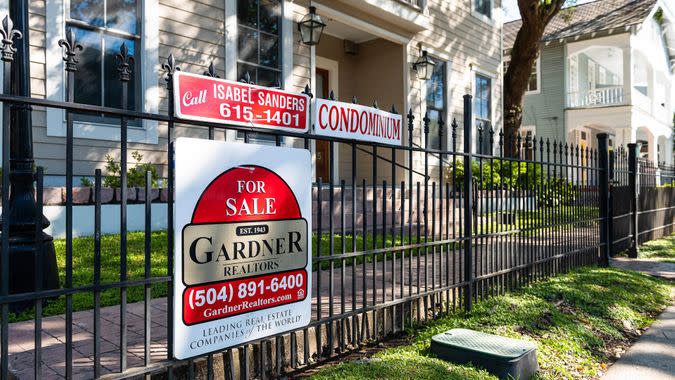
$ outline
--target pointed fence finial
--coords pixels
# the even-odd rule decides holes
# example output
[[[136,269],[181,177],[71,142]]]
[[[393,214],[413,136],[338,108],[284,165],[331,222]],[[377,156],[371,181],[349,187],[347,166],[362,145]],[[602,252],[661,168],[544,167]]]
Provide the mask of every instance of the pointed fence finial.
[[[65,70],[69,72],[73,72],[77,71],[77,63],[79,63],[79,59],[77,56],[77,51],[83,51],[83,46],[75,41],[75,36],[72,28],[68,28],[66,32],[66,38],[58,41],[59,46],[65,49],[62,58],[65,63]]]
[[[313,98],[313,93],[312,95],[311,90],[309,84],[306,84],[305,88],[304,89],[303,93],[310,97],[310,99]]]
[[[118,70],[121,83],[122,82],[128,82],[131,78],[131,72],[132,74],[131,66],[134,62],[134,56],[129,55],[129,51],[126,43],[122,43],[120,47],[120,52],[115,56],[117,61],[119,62],[117,70]]]
[[[173,55],[169,54],[168,58],[166,63],[162,64],[162,68],[166,73],[165,81],[167,82],[167,85],[170,89],[172,78],[175,72],[176,71],[180,71],[180,67],[177,66]]]
[[[240,81],[241,82],[247,84],[253,84],[252,82],[250,73],[247,71],[246,71]]]
[[[445,124],[442,113],[439,114],[438,127],[438,131],[439,139],[441,139],[441,141],[444,134],[444,128]]]
[[[0,34],[2,38],[2,61],[8,62],[12,62],[14,58],[14,54],[17,50],[14,46],[14,38],[19,39],[23,38],[22,33],[18,30],[14,29],[13,22],[9,16],[5,16],[2,22],[2,25],[0,29]]]
[[[330,90],[329,95],[329,100],[335,100],[335,95],[333,90]]]
[[[213,61],[209,64],[208,70],[203,72],[203,75],[215,78],[220,78],[215,69]]]

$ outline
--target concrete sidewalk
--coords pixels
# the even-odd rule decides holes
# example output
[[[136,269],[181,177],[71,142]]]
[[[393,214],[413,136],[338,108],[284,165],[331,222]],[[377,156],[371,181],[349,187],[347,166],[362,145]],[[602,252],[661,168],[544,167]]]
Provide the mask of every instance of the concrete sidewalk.
[[[609,368],[608,372],[603,376],[601,380],[663,380],[670,379],[675,380],[675,303],[665,310],[643,336],[639,338],[619,360]],[[611,266],[639,271],[655,276],[675,281],[675,264],[649,260],[643,260],[620,258],[616,258],[612,260]]]
[[[605,380],[638,380],[642,379],[656,380],[675,379],[675,304],[665,310],[658,319],[636,343],[614,364],[610,367],[608,371],[601,379]]]

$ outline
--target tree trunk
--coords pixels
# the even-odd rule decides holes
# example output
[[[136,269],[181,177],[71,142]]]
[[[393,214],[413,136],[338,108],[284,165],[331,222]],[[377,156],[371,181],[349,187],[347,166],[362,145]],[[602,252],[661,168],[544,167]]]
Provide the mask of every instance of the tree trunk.
[[[539,44],[542,34],[539,30],[540,25],[532,25],[524,22],[517,35],[511,54],[511,59],[504,80],[504,142],[506,154],[510,157],[519,157],[520,147],[517,142],[518,131],[522,122],[522,112],[523,98],[528,85],[533,65],[537,58],[539,48]]]
[[[522,25],[517,35],[511,51],[510,63],[504,77],[504,142],[505,154],[510,157],[519,157],[521,147],[518,143],[518,131],[522,122],[523,108],[523,98],[526,91],[533,66],[539,54],[540,42],[546,27],[550,21],[560,10],[566,0],[554,0],[547,2],[540,0],[518,0],[519,7],[522,20]]]

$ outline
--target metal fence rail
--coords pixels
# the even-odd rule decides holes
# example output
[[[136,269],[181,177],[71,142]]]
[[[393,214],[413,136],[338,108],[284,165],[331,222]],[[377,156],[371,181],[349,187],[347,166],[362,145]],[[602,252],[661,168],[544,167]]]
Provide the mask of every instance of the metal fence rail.
[[[291,374],[406,328],[460,308],[471,310],[472,303],[580,265],[607,263],[611,244],[610,156],[606,136],[601,136],[599,151],[543,139],[505,136],[490,129],[473,130],[471,95],[464,98],[463,142],[457,139],[458,124],[439,122],[438,137],[449,142],[447,149],[430,149],[430,119],[415,120],[411,110],[405,117],[408,136],[421,127],[424,146],[396,146],[290,132],[265,131],[239,126],[180,120],[174,113],[172,77],[178,66],[171,54],[163,66],[167,82],[168,113],[164,115],[74,103],[74,80],[77,73],[78,45],[70,32],[63,42],[68,87],[66,103],[15,95],[9,80],[15,57],[4,55],[3,144],[2,209],[8,211],[10,203],[10,177],[14,157],[10,157],[11,114],[21,107],[34,106],[66,109],[66,232],[63,261],[59,263],[60,287],[43,289],[42,276],[45,264],[39,254],[34,261],[35,288],[28,292],[11,292],[9,285],[13,275],[8,253],[13,213],[3,212],[0,304],[2,309],[1,378],[83,377],[124,378],[160,373],[169,378],[265,378]],[[173,306],[173,165],[168,165],[168,228],[163,242],[153,239],[151,197],[145,196],[145,228],[142,249],[133,252],[126,229],[128,120],[155,120],[167,126],[167,162],[174,162],[173,140],[176,132],[205,127],[211,140],[216,129],[241,131],[247,144],[254,134],[273,136],[276,144],[295,144],[298,149],[309,149],[313,141],[328,141],[331,178],[316,181],[314,198],[316,221],[312,284],[313,320],[306,328],[185,361],[173,360],[172,334]],[[120,278],[110,281],[101,274],[112,265],[104,250],[111,240],[101,235],[102,170],[94,171],[94,250],[81,249],[73,240],[73,115],[77,113],[101,114],[118,118],[121,134],[120,219],[119,250],[113,264]],[[351,166],[347,178],[334,177],[334,144],[343,144],[351,150]],[[123,45],[118,57],[121,85],[120,104],[127,105],[131,57]],[[42,237],[43,169],[38,168],[35,177],[37,210],[34,237]],[[615,168],[620,159],[614,158],[614,181],[626,181],[633,171]],[[482,147],[486,143],[494,147],[495,155],[473,154],[473,142]],[[368,161],[359,161],[360,168],[371,166],[370,173],[358,175],[357,151],[368,151]],[[649,212],[673,212],[672,197]],[[29,321],[9,323],[19,309]],[[151,192],[151,176],[146,174],[145,195]],[[92,268],[80,267],[85,258],[92,258]],[[137,265],[143,265],[142,275],[132,273]],[[416,159],[424,163],[421,168],[412,168]],[[437,169],[429,162],[436,160],[444,164]],[[395,157],[405,157],[407,164],[396,162]],[[505,154],[519,150],[518,158]],[[22,63],[28,62],[28,56],[18,56]],[[4,52],[12,50],[6,39]],[[167,246],[156,253],[154,246]],[[213,69],[204,75],[216,75]]]
[[[635,144],[628,144],[628,148],[620,147],[609,156],[615,164],[611,171],[614,175],[611,192],[612,202],[611,217],[614,222],[612,228],[612,254],[627,250],[630,257],[638,257],[639,245],[647,241],[667,236],[675,231],[675,167],[664,163],[656,164],[648,160],[639,158],[639,146]]]

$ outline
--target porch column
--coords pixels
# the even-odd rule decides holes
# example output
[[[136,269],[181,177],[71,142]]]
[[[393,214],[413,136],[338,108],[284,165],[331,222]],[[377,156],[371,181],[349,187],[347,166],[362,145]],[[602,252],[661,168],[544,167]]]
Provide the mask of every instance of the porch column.
[[[650,133],[648,135],[648,156],[649,160],[653,162],[658,164],[657,159],[658,161],[658,139],[654,134]]]
[[[624,104],[631,104],[632,100],[632,89],[633,83],[632,66],[632,49],[630,45],[622,48],[623,58],[623,86],[624,90],[623,99]]]
[[[672,165],[673,161],[673,141],[674,137],[671,133],[671,136],[667,138],[664,135],[661,141],[661,161],[665,162],[666,165]]]

